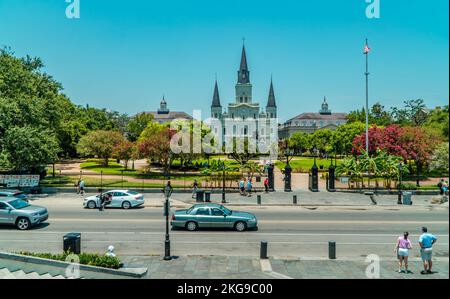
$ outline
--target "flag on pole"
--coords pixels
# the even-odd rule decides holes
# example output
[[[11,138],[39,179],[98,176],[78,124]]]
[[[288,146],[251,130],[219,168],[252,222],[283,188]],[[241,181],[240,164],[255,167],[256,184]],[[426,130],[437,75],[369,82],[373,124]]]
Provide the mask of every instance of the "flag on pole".
[[[368,54],[371,50],[371,48],[369,47],[367,43],[366,44],[364,48],[364,54]]]

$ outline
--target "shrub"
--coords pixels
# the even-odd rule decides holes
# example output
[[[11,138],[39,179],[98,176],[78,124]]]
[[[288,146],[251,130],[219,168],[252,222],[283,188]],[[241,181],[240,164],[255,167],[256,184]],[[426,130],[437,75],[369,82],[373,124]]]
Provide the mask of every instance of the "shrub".
[[[404,190],[417,190],[417,186],[415,184],[407,183],[404,183],[400,184],[401,189]]]
[[[79,263],[83,265],[87,265],[100,267],[114,269],[118,269],[120,266],[120,261],[117,257],[113,257],[91,253],[82,253],[78,255],[79,259]],[[53,260],[62,261],[66,261],[67,256],[71,254],[70,252],[66,252],[61,254],[41,253],[24,252],[20,252],[20,254],[24,255]]]

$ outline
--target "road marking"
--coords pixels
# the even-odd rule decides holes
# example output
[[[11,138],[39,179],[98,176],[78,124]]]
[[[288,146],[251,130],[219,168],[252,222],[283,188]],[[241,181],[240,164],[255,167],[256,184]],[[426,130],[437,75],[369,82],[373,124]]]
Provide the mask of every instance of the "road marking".
[[[411,224],[422,225],[425,223],[429,225],[432,224],[449,224],[449,221],[408,221],[400,220],[396,221],[376,220],[261,220],[257,222],[260,224]],[[55,222],[117,222],[150,223],[166,223],[161,219],[124,219],[120,218],[116,219],[97,219],[75,218],[51,218],[48,223]]]
[[[176,244],[261,244],[257,241],[249,241],[245,242],[241,241],[183,241],[171,240]],[[163,241],[155,240],[89,240],[83,239],[82,242],[87,243],[127,243],[159,243]],[[284,245],[282,244],[305,245],[328,245],[328,242],[312,242],[278,241],[270,241],[269,245],[273,244],[277,244]],[[354,246],[355,245],[359,246],[368,245],[392,245],[392,242],[371,242],[367,243],[357,242],[340,242],[336,245],[350,245]],[[11,239],[7,240],[1,240],[8,242],[25,242],[29,243],[31,239]],[[60,243],[60,241],[46,240],[31,240],[35,243]],[[437,243],[433,246],[449,246],[449,243]]]
[[[266,274],[278,279],[292,279],[294,278],[278,273],[273,271],[271,265],[270,260],[268,259],[260,259],[261,270]]]
[[[316,237],[325,236],[334,236],[339,237],[343,236],[366,237],[398,237],[398,234],[381,234],[375,233],[371,234],[351,233],[272,233],[254,232],[250,232],[238,233],[233,231],[227,232],[208,232],[204,231],[190,232],[187,231],[183,232],[170,232],[170,235],[191,236],[223,235],[232,236],[318,236]],[[113,234],[122,235],[160,235],[164,233],[163,231],[159,232],[141,232],[137,231],[133,232],[91,232],[87,231],[85,232],[81,231],[80,233],[84,235],[89,234],[93,234],[109,235]],[[3,234],[44,234],[42,235],[49,234],[47,235],[56,234],[67,234],[69,231],[26,231],[18,232],[17,230],[11,229],[12,230],[0,231],[0,235]],[[438,236],[442,238],[449,237],[449,234],[439,234]],[[409,237],[419,237],[419,234],[410,234]]]

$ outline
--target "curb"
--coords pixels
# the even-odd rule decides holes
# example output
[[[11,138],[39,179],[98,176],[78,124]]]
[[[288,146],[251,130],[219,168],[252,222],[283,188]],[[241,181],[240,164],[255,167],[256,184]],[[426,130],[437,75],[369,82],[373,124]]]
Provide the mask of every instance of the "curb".
[[[119,270],[79,264],[79,269],[82,271],[101,273],[118,276],[124,277],[137,278],[141,278],[147,274],[148,270],[147,268],[134,268]],[[72,265],[71,263],[35,257],[16,254],[10,253],[0,252],[0,259],[12,260],[20,262],[49,266],[66,269],[67,267]]]

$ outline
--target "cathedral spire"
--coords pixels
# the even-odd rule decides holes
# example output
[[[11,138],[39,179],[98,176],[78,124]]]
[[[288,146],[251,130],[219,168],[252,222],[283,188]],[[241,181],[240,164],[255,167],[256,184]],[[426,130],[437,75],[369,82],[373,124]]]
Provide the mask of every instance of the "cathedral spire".
[[[246,54],[245,45],[243,45],[241,59],[240,68],[238,72],[238,83],[242,84],[246,84],[250,83],[250,75],[249,73]]]
[[[221,107],[219,93],[217,80],[216,78],[215,84],[213,97],[212,106],[210,107]]]
[[[272,77],[271,80],[269,94],[268,100],[267,107],[271,107],[276,108],[276,103],[274,90]]]

